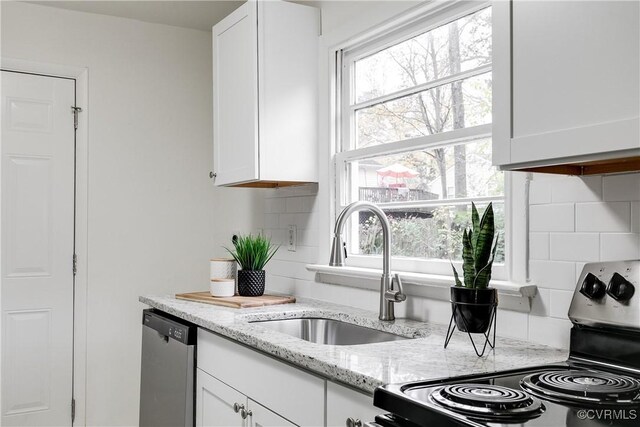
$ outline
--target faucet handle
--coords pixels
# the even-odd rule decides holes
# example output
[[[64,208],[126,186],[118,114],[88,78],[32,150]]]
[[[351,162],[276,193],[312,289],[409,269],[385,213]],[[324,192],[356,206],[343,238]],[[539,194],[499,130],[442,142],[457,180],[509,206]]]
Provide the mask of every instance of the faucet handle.
[[[397,302],[402,302],[406,300],[406,294],[404,294],[402,283],[399,274],[395,274],[392,280],[392,289],[385,292],[385,297],[388,301]],[[397,291],[393,286],[394,282],[398,285]]]

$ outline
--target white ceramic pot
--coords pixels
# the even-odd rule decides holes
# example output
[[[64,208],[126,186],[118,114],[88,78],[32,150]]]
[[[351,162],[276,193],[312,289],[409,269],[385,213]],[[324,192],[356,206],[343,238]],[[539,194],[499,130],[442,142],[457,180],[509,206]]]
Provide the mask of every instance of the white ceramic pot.
[[[234,296],[235,290],[235,279],[212,279],[210,282],[210,294],[215,297],[229,297]]]
[[[210,279],[235,279],[236,275],[236,263],[234,259],[230,258],[215,258],[210,260]]]

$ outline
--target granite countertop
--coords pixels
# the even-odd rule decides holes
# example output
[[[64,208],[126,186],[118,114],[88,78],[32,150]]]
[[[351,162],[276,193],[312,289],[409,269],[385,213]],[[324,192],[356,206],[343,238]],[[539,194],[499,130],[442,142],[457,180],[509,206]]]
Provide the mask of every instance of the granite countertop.
[[[378,385],[448,377],[510,369],[564,361],[567,357],[566,351],[513,339],[498,337],[495,351],[488,352],[482,359],[476,356],[467,335],[459,332],[455,333],[447,349],[443,348],[446,331],[446,326],[403,319],[398,319],[392,323],[378,321],[376,312],[299,297],[297,303],[246,309],[235,309],[175,299],[173,296],[140,296],[140,302],[191,322],[199,326],[316,373],[329,379],[347,384],[371,394]],[[322,317],[340,320],[416,338],[414,339],[361,345],[341,346],[315,344],[250,323],[255,320],[283,319],[299,317]]]

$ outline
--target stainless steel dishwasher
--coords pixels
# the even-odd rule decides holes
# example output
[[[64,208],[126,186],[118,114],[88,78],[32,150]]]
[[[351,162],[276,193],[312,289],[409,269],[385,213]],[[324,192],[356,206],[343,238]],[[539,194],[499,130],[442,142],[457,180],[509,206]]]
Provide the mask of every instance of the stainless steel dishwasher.
[[[143,313],[140,401],[140,411],[139,426],[144,427],[175,427],[180,426],[193,427],[195,418],[195,366],[197,330],[195,325],[153,309],[146,309]]]

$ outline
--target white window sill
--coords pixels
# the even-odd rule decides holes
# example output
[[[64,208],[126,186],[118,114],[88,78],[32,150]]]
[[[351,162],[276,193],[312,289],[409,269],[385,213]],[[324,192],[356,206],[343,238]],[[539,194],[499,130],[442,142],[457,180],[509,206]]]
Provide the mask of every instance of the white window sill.
[[[380,277],[383,272],[379,269],[364,268],[347,266],[343,267],[334,267],[326,265],[310,264],[305,267],[316,274],[316,278],[318,282],[348,286],[379,291]],[[452,286],[454,282],[453,276],[438,275],[419,273],[399,272],[407,295],[416,296],[439,300],[450,301],[450,292],[448,288]],[[490,285],[498,290],[499,308],[522,312],[530,312],[532,298],[537,294],[537,286],[533,284],[519,284],[506,281],[492,280]]]

